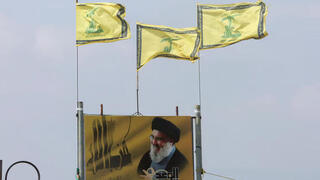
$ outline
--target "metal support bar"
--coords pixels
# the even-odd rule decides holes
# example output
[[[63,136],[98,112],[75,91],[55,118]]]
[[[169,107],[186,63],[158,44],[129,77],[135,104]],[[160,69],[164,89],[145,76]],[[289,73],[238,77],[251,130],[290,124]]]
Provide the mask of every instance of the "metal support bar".
[[[202,178],[203,171],[202,164],[202,154],[201,131],[201,114],[200,105],[196,105],[195,110],[196,119],[195,126],[196,140],[195,138],[196,144],[196,176],[196,180],[201,180]]]
[[[176,116],[179,116],[179,108],[180,107],[176,106]]]
[[[100,107],[100,115],[103,116],[103,104],[101,104]]]
[[[136,114],[139,115],[140,114],[139,109],[139,73],[137,70],[136,75],[136,102],[137,106],[136,104],[137,111]]]
[[[0,160],[0,180],[2,180],[2,160]]]
[[[83,102],[78,101],[77,104],[77,149],[78,155],[77,160],[78,158],[77,165],[77,176],[78,180],[85,180],[85,162],[84,156],[85,158],[84,149],[84,126],[83,107]]]

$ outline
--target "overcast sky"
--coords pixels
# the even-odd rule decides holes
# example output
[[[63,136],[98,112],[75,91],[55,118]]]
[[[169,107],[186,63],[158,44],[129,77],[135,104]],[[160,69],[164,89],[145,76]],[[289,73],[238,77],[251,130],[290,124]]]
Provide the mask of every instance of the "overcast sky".
[[[270,12],[267,18],[267,31],[270,35],[263,39],[243,41],[228,47],[201,51],[202,117],[203,166],[206,171],[231,177],[237,180],[320,180],[320,64],[319,50],[320,32],[320,0],[265,0]],[[1,122],[0,127],[0,158],[4,161],[3,172],[15,161],[26,160],[33,162],[40,170],[43,180],[60,180],[75,179],[76,159],[76,58],[75,35],[75,2],[62,0],[32,0],[30,1],[3,1],[0,7],[0,103]],[[99,104],[104,104],[104,112],[108,114],[130,115],[136,112],[136,22],[177,27],[196,27],[196,3],[215,4],[241,2],[233,0],[119,0],[115,2],[125,5],[127,14],[126,19],[130,25],[132,35],[131,39],[105,44],[92,44],[79,47],[80,100],[84,102],[84,112],[92,114],[99,113]],[[194,115],[194,106],[198,104],[197,63],[161,58],[149,62],[140,70],[140,110],[143,115],[175,115],[175,107],[179,105],[180,115]],[[23,165],[15,166],[7,180],[35,180],[37,175],[31,167]],[[204,179],[217,180],[221,178],[205,174]]]

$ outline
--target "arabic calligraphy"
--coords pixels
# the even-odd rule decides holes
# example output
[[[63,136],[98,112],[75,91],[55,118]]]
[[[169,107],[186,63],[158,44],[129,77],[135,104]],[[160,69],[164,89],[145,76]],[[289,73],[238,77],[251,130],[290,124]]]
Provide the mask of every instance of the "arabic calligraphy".
[[[177,180],[180,178],[178,177],[179,169],[177,167],[173,167],[175,168],[172,168],[172,172],[169,172],[165,170],[161,169],[156,171],[155,174],[155,178],[158,180]]]

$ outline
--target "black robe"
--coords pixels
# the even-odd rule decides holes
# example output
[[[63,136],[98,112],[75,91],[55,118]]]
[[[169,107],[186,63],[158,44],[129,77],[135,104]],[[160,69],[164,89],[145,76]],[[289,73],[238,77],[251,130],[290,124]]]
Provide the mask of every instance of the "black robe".
[[[171,172],[174,167],[178,168],[179,172],[185,167],[188,162],[184,155],[177,149],[176,149],[172,157],[169,161],[165,169],[166,171]],[[152,160],[151,161],[150,155],[150,151],[149,151],[147,152],[146,152],[140,161],[140,162],[137,169],[138,174],[143,175],[144,175],[144,172],[141,170],[146,170],[149,168],[150,168]]]

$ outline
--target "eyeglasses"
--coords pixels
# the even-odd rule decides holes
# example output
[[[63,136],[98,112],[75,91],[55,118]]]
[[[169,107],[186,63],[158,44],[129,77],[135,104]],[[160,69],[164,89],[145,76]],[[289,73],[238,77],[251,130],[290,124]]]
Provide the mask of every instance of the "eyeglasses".
[[[167,139],[168,138],[159,137],[155,137],[152,135],[149,136],[151,142],[152,141],[154,140],[159,142],[162,141],[166,141]]]

